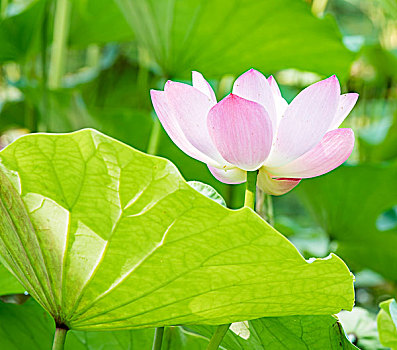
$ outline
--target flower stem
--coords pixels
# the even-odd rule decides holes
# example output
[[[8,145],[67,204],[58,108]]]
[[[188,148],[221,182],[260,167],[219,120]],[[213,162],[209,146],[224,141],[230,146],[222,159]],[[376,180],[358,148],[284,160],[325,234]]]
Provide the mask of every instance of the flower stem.
[[[160,139],[161,131],[161,126],[159,121],[157,117],[154,118],[154,119],[152,128],[149,140],[147,149],[147,153],[152,155],[156,155],[158,148]]]
[[[157,327],[155,330],[154,340],[153,343],[152,350],[161,350],[163,337],[164,333],[164,327]]]
[[[159,143],[161,127],[160,128],[160,123],[157,117],[155,117],[152,128],[151,132],[147,149],[147,153],[153,155],[157,153]],[[161,350],[164,332],[164,327],[157,327],[155,330],[154,340],[153,343],[152,350]]]
[[[274,227],[274,215],[273,202],[272,195],[266,193],[262,191],[258,188],[257,194],[256,211],[258,214],[272,226]]]
[[[152,128],[148,144],[147,151],[148,154],[155,155],[157,152],[160,138],[161,126],[159,121],[157,117],[155,117]],[[164,327],[157,327],[155,330],[154,340],[153,343],[152,350],[161,350],[163,337],[164,333]]]
[[[28,128],[33,132],[41,131],[43,132],[47,131],[48,124],[38,118],[47,120],[47,115],[49,114],[48,91],[48,82],[47,59],[48,30],[50,15],[50,8],[51,2],[46,0],[45,4],[43,18],[41,25],[41,52],[40,56],[41,62],[41,98],[42,107],[40,115],[35,115]],[[45,116],[44,118],[41,116]]]
[[[264,197],[264,201],[266,216],[266,218],[268,222],[271,226],[274,226],[274,213],[273,204],[272,195],[268,194],[265,194]]]
[[[56,2],[53,37],[51,55],[50,61],[48,85],[49,85],[50,89],[57,89],[61,87],[62,79],[64,73],[67,44],[67,40],[69,32],[71,8],[71,2],[68,0],[57,0]]]
[[[247,180],[246,184],[245,197],[244,206],[255,210],[256,185],[257,179],[258,171],[247,171]],[[230,324],[223,325],[219,325],[215,331],[207,347],[207,350],[214,350],[218,349],[220,345],[230,326]]]
[[[65,328],[58,328],[57,326],[54,337],[52,350],[63,350],[64,348],[65,341],[67,332],[68,330]]]
[[[157,152],[160,141],[160,135],[161,129],[160,122],[157,117],[155,117],[149,139],[149,145],[148,145],[146,153],[155,155]],[[164,329],[164,327],[157,327],[154,334],[154,337],[152,350],[161,350],[161,346],[163,341]]]
[[[257,175],[257,171],[248,171],[247,174],[247,180],[246,184],[245,197],[244,206],[252,209],[255,210],[255,203],[256,189]]]
[[[209,343],[206,350],[214,350],[218,349],[218,348],[227,332],[231,324],[224,324],[226,325],[222,325],[218,326]]]

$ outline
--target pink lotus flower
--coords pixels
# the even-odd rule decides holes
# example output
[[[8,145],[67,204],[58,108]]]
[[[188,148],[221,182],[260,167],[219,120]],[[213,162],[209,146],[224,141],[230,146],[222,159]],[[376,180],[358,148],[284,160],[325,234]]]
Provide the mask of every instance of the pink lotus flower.
[[[258,170],[258,186],[267,193],[274,195],[281,195],[291,190],[304,178],[314,177],[327,173],[342,164],[351,154],[354,144],[354,132],[350,129],[337,129],[357,102],[358,94],[352,93],[341,95],[338,79],[334,76],[316,83],[301,91],[289,105],[281,95],[278,85],[272,76],[266,79],[260,72],[252,69],[238,77],[234,84],[233,92],[218,103],[211,87],[201,74],[197,72],[192,73],[193,86],[177,82],[167,81],[164,91],[151,90],[151,96],[155,111],[165,130],[176,145],[188,155],[207,164],[210,171],[220,181],[230,184],[238,184],[246,181],[247,171]]]

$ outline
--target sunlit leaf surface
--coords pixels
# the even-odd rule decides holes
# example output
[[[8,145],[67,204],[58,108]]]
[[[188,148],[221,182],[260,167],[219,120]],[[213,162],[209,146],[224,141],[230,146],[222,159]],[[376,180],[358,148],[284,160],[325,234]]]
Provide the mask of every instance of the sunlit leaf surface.
[[[380,304],[380,310],[377,317],[377,321],[379,336],[380,341],[383,345],[392,349],[397,349],[397,305],[395,299],[390,299],[385,301]]]
[[[347,339],[341,326],[333,316],[291,316],[293,317],[267,318],[232,325],[222,343],[222,349],[229,350],[277,350],[282,348],[311,350],[338,349],[350,350],[357,349]],[[50,316],[31,299],[23,305],[12,305],[0,303],[0,335],[4,349],[11,350],[27,349],[32,350],[50,349],[55,326]],[[97,332],[69,331],[66,341],[65,350],[143,350],[150,349],[152,345],[154,328],[141,330]],[[165,348],[176,350],[205,350],[214,328],[210,326],[192,326],[188,327],[170,327],[165,330],[163,344]]]
[[[0,153],[2,165],[1,180],[0,252],[4,263],[20,279],[24,286],[57,321],[75,329],[88,330],[119,329],[181,324],[218,324],[267,316],[308,315],[324,315],[338,312],[341,308],[351,309],[353,301],[352,274],[337,256],[310,262],[305,261],[292,244],[248,208],[236,211],[229,210],[202,195],[188,185],[169,161],[146,155],[93,130],[84,130],[73,134],[54,135],[38,134],[21,137]]]

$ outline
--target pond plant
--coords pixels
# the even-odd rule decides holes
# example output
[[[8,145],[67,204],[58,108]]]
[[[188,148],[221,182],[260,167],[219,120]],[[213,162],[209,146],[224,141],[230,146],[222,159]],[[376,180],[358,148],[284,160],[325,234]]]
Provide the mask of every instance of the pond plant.
[[[397,348],[397,307],[395,294],[397,277],[397,130],[397,10],[392,0],[280,0],[276,1],[224,0],[0,0],[0,350],[12,350],[214,350],[343,349],[384,350]]]
[[[199,73],[194,73],[194,86],[168,81],[164,92],[152,91],[153,104],[162,124],[176,144],[190,155],[206,163],[216,178],[229,183],[246,182],[244,208],[236,211],[228,209],[201,194],[187,184],[169,161],[144,154],[94,130],[84,130],[69,134],[34,134],[23,136],[1,151],[1,254],[3,263],[25,288],[54,319],[57,325],[53,349],[62,349],[68,330],[109,330],[157,327],[153,349],[160,349],[165,326],[200,324],[219,325],[209,343],[208,349],[217,349],[231,323],[272,316],[323,315],[351,309],[353,304],[353,275],[335,254],[324,260],[305,261],[291,243],[254,212],[257,177],[260,189],[269,195],[285,193],[297,185],[302,178],[320,175],[340,165],[351,153],[355,138],[351,129],[336,129],[356,102],[357,94],[340,95],[339,81],[334,76],[306,88],[289,105],[282,99],[274,79],[267,80],[261,73],[251,70],[236,79],[233,92],[217,104],[211,87]]]

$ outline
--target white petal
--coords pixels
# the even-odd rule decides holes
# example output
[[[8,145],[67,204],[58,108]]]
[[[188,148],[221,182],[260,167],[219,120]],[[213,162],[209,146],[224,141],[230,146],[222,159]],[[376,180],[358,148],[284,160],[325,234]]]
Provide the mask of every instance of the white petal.
[[[348,115],[353,108],[357,101],[359,95],[356,93],[347,93],[349,94],[344,94],[340,96],[339,102],[338,106],[337,111],[329,129],[329,130],[333,130],[338,128],[342,123]]]
[[[315,147],[297,159],[283,166],[274,168],[267,168],[268,172],[277,177],[300,178],[309,178],[319,176],[332,170],[344,163],[350,155],[353,149],[355,139],[352,129],[337,129],[327,132],[321,142]]]
[[[154,108],[159,119],[164,129],[173,142],[184,152],[191,157],[203,162],[207,164],[211,164],[216,165],[217,163],[209,157],[194,147],[187,139],[179,125],[177,120],[173,114],[171,109],[168,104],[168,100],[165,92],[161,91],[151,90],[151,97]]]
[[[274,167],[284,165],[299,157],[319,143],[327,131],[335,115],[339,101],[340,91],[339,81],[333,76],[329,78],[314,84],[301,91],[295,99],[291,103],[286,110],[279,125],[275,141],[273,144],[272,151],[265,165]]]
[[[272,91],[274,96],[280,96],[281,98],[281,93],[278,85],[274,77],[272,75],[268,77],[267,80]]]
[[[288,104],[286,100],[282,97],[279,87],[274,77],[270,75],[267,79],[273,94],[276,109],[277,119],[277,126],[276,124],[277,129],[273,132],[277,134],[277,130],[282,117],[288,106]]]
[[[218,102],[217,101],[215,94],[212,88],[208,82],[205,79],[201,73],[194,71],[192,73],[192,79],[193,87],[194,87],[209,97],[213,102],[214,103]]]
[[[242,183],[247,181],[246,180],[247,172],[237,168],[227,169],[221,169],[209,166],[208,167],[213,176],[218,180],[224,183],[231,184],[238,184]]]
[[[207,119],[209,110],[214,106],[214,102],[206,95],[192,86],[180,83],[168,81],[165,86],[165,92],[168,99],[168,104],[174,117],[177,121],[187,140],[198,150],[221,165],[229,165],[222,157],[216,148],[208,132]]]
[[[212,108],[209,113],[208,118],[208,126],[211,137],[218,150],[225,160],[241,169],[250,171],[258,169],[265,161],[271,149],[273,133],[271,122],[265,109],[261,104],[247,100],[236,95],[230,94]]]
[[[268,114],[273,126],[273,130],[275,130],[277,123],[277,118],[276,105],[273,97],[273,93],[267,80],[263,74],[253,69],[251,69],[237,78],[233,86],[233,94],[237,95],[245,99],[256,102],[260,104],[264,107]]]

